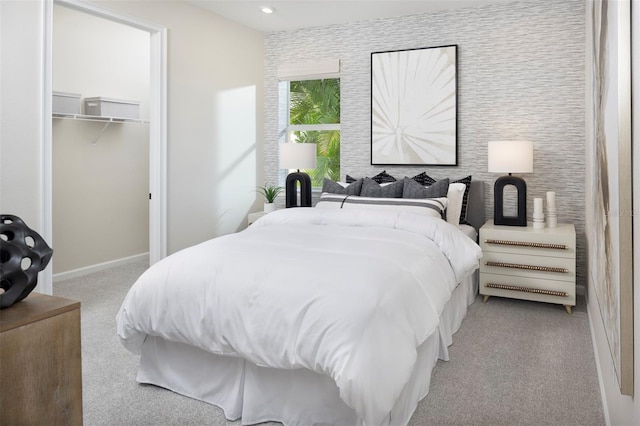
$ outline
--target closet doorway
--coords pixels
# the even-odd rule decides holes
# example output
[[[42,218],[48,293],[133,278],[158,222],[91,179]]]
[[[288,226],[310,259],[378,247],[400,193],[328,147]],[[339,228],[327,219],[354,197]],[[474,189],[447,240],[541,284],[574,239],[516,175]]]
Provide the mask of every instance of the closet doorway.
[[[42,292],[52,294],[53,272],[63,275],[68,272],[87,270],[141,255],[148,250],[150,264],[166,256],[166,30],[96,6],[71,0],[57,0],[52,4],[46,1],[45,21],[45,59],[43,116],[45,124],[43,154],[44,189],[43,212],[45,235],[60,256],[61,269],[48,271],[43,278]],[[55,61],[66,59],[53,54],[60,49],[53,39],[56,13],[77,19],[81,14],[87,21],[120,27],[123,33],[136,31],[146,45],[146,68],[143,73],[145,82],[137,81],[131,82],[129,89],[109,85],[118,79],[84,76],[82,71],[89,71],[88,62],[98,57],[98,66],[113,67],[111,74],[116,74],[118,64],[109,63],[107,55],[100,61],[100,46],[90,37],[79,37],[69,51],[95,48],[95,55],[84,54],[88,63],[83,65],[82,58],[72,66],[78,77],[53,75],[65,67]],[[52,124],[51,90],[79,92],[73,82],[84,81],[81,97],[100,96],[126,99],[141,98],[140,117],[149,119],[146,123],[115,123],[89,122],[84,120],[56,118]],[[75,189],[61,196],[57,188],[54,196],[54,186],[64,179],[74,182]],[[81,229],[79,237],[67,238],[65,226]],[[130,185],[119,179],[119,170],[138,182]],[[65,259],[74,250],[85,258],[78,262]],[[79,151],[69,151],[69,140],[74,138]],[[55,144],[54,135],[64,134],[65,143]],[[131,203],[138,204],[136,209],[127,211],[122,207]],[[126,249],[115,247],[128,237],[134,238],[124,244]],[[66,163],[75,170],[71,174],[64,170]],[[147,241],[134,242],[136,233]],[[75,191],[75,200],[63,199]],[[143,87],[143,92],[135,93],[136,87]],[[118,160],[115,164],[109,162],[109,158]],[[71,218],[59,218],[67,213]],[[85,173],[73,177],[75,172]],[[134,60],[125,58],[123,63]],[[143,224],[144,230],[137,229]]]

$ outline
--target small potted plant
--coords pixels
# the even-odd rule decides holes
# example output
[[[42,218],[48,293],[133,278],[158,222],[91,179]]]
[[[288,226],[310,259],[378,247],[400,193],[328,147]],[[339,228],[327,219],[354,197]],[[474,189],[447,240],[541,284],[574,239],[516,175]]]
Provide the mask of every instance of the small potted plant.
[[[267,213],[271,212],[275,210],[275,205],[274,203],[277,197],[283,190],[283,188],[276,185],[270,184],[268,183],[264,185],[266,186],[258,187],[256,191],[263,195],[265,199],[264,206],[264,212]]]

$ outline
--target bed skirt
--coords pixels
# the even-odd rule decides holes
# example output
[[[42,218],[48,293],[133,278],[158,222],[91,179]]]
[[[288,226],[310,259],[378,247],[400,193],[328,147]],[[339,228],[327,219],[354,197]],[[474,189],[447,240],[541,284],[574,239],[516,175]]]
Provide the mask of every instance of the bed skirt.
[[[162,387],[183,395],[218,406],[223,410],[226,418],[230,420],[240,419],[246,425],[270,421],[277,421],[287,425],[363,425],[362,419],[339,398],[339,389],[330,377],[305,369],[285,370],[261,367],[243,359],[216,355],[186,344],[171,342],[158,337],[148,336],[143,344],[137,381]],[[432,370],[438,359],[449,361],[448,347],[452,344],[453,334],[458,330],[467,312],[467,308],[475,299],[477,292],[477,271],[457,287],[443,311],[438,329],[418,349],[418,358],[413,376],[402,392],[384,424],[396,426],[407,424],[421,399],[428,394]]]

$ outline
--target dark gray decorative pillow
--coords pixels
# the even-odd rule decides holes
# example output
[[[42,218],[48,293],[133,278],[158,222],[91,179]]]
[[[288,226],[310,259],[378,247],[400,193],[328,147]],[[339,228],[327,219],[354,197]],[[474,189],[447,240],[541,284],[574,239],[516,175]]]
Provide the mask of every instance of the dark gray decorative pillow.
[[[388,174],[385,170],[369,179],[371,179],[379,184],[384,183],[396,182],[397,180],[392,176]],[[355,182],[357,179],[350,176],[351,175],[346,175],[345,182],[350,183]]]
[[[324,178],[322,192],[325,193],[341,194],[350,195],[360,195],[360,194],[364,179],[359,179],[345,187],[327,178]]]
[[[449,182],[452,183],[465,183],[466,187],[463,197],[462,208],[460,218],[460,224],[469,224],[466,219],[467,215],[467,209],[469,190],[470,190],[472,177],[471,175],[470,175],[463,178]],[[436,180],[429,176],[425,174],[425,184],[430,185],[436,182]]]
[[[412,177],[413,180],[420,184],[424,186],[428,186],[432,184],[431,183],[427,183],[426,180],[428,177],[428,176],[425,171],[421,173]]]
[[[447,178],[440,180],[429,186],[425,187],[412,178],[405,177],[402,197],[405,198],[417,199],[424,198],[433,198],[446,197],[448,192],[449,183],[449,179]]]
[[[365,178],[361,190],[360,196],[364,197],[385,198],[402,198],[404,180],[395,182],[382,186],[370,178]]]

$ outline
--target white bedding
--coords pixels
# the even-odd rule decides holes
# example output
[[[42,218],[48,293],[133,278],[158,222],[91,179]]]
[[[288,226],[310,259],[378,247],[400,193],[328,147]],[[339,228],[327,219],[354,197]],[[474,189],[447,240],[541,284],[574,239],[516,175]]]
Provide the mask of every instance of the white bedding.
[[[396,213],[349,210],[323,211],[299,208],[282,210],[266,215],[243,232],[214,239],[179,252],[159,262],[142,275],[129,292],[117,316],[118,335],[129,350],[138,354],[146,335],[196,346],[210,353],[240,357],[260,366],[284,369],[304,368],[332,377],[340,391],[340,398],[368,424],[382,424],[413,372],[418,347],[436,330],[441,312],[456,285],[477,268],[481,250],[456,227],[441,220],[402,212]]]

